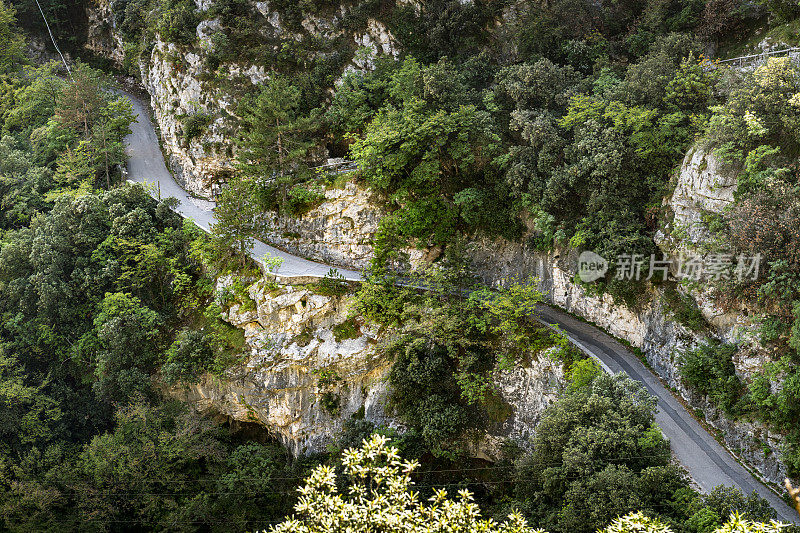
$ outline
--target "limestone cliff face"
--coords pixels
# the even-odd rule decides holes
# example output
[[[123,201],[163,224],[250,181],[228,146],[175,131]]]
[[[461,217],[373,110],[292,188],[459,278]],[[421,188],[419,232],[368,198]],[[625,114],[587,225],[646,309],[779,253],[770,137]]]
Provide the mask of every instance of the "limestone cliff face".
[[[243,362],[221,376],[206,376],[199,383],[177,386],[170,392],[204,411],[229,417],[235,420],[260,424],[273,434],[295,455],[323,452],[340,437],[346,420],[355,415],[379,426],[403,429],[393,414],[389,401],[388,375],[392,362],[378,355],[376,348],[384,334],[349,318],[352,296],[322,296],[302,286],[274,286],[261,281],[249,288],[249,304],[235,303],[227,311],[226,320],[244,330],[248,352]],[[510,438],[525,446],[547,406],[554,401],[564,385],[564,374],[560,364],[545,357],[527,365],[497,374],[495,378],[496,389],[501,398],[513,407],[510,415],[491,429],[490,433],[479,438],[471,453],[490,460],[500,457],[502,440]],[[231,280],[220,280],[219,289],[224,290]]]
[[[387,413],[387,395],[386,376],[392,363],[375,355],[378,331],[352,323],[347,335],[337,335],[335,326],[347,322],[350,301],[348,297],[331,297],[315,294],[304,288],[288,286],[274,289],[262,281],[250,287],[251,306],[245,310],[242,304],[234,304],[227,312],[227,320],[244,330],[249,352],[244,362],[232,369],[223,377],[205,377],[200,383],[177,387],[174,393],[195,404],[201,409],[219,413],[240,421],[254,422],[264,426],[278,438],[296,455],[321,452],[341,434],[343,421],[363,408],[363,418],[378,425],[399,426]]]
[[[678,174],[676,189],[667,202],[673,214],[670,233],[674,235],[677,231],[681,231],[681,239],[675,246],[697,245],[711,240],[703,214],[719,214],[734,201],[733,195],[737,184],[730,171],[725,171],[715,156],[701,149],[692,148],[686,156]]]
[[[98,55],[107,57],[118,65],[122,65],[125,55],[123,42],[116,29],[110,1],[106,0],[96,0],[88,7],[88,32],[86,42],[86,48]]]
[[[215,48],[215,38],[222,30],[221,21],[206,14],[214,4],[214,0],[195,0],[201,21],[196,28],[197,40],[193,45],[181,46],[166,42],[157,34],[151,51],[137,62],[126,55],[125,45],[117,29],[112,8],[113,0],[97,0],[88,7],[89,29],[86,48],[113,61],[120,66],[126,62],[136,65],[136,74],[150,95],[155,120],[159,127],[165,153],[175,176],[190,193],[208,198],[214,195],[218,183],[230,175],[235,157],[233,140],[235,136],[236,106],[241,97],[268,79],[268,68],[246,62],[230,62],[219,65],[213,73],[209,71],[208,58]],[[348,71],[371,69],[377,56],[395,55],[399,52],[393,36],[380,21],[367,19],[362,30],[353,30],[347,35],[338,25],[348,12],[342,7],[328,18],[310,16],[301,21],[302,31],[289,29],[282,20],[280,13],[271,7],[268,1],[254,2],[252,16],[260,21],[258,27],[263,42],[299,43],[310,34],[321,40],[345,37],[348,44],[344,52],[351,54],[342,68],[341,75]]]
[[[349,181],[343,188],[332,188],[325,191],[325,201],[300,217],[279,216],[275,213],[266,213],[265,218],[267,230],[264,235],[265,239],[288,251],[324,262],[350,268],[361,269],[367,266],[372,255],[372,240],[378,228],[381,214],[371,199],[371,192]]]
[[[141,79],[150,96],[155,120],[159,127],[164,151],[173,174],[185,189],[195,195],[209,197],[214,193],[214,184],[232,171],[231,142],[234,135],[235,99],[213,84],[203,80],[204,65],[200,53],[183,51],[175,45],[157,39],[148,62],[140,62]],[[264,70],[256,67],[232,70],[230,76],[236,76],[242,84],[258,84],[267,78]],[[203,31],[209,27],[202,22],[198,29],[198,34],[208,35]],[[190,126],[193,122],[200,131],[191,131]]]
[[[780,460],[781,438],[762,424],[729,420],[704,398],[687,389],[679,378],[679,357],[709,337],[739,344],[740,349],[734,361],[738,374],[746,381],[765,363],[766,357],[754,334],[755,326],[745,312],[725,312],[716,305],[714,290],[704,286],[679,290],[692,296],[710,327],[709,331],[695,332],[677,322],[662,290],[652,288],[641,308],[631,309],[614,301],[608,294],[598,296],[590,293],[575,280],[577,253],[571,250],[543,253],[526,245],[524,238],[522,244],[502,241],[479,241],[474,243],[472,253],[474,265],[487,283],[500,283],[509,278],[535,276],[540,280],[540,286],[552,303],[588,320],[642,351],[654,371],[672,387],[693,407],[703,412],[707,422],[719,431],[728,448],[752,466],[768,481],[781,484],[787,470]],[[674,216],[657,235],[657,242],[664,252],[673,256],[683,253],[703,253],[714,240],[706,225],[709,215],[718,215],[732,203],[736,182],[711,154],[697,148],[688,153],[677,174],[675,192],[664,201]]]
[[[266,229],[262,235],[264,240],[295,254],[333,265],[360,270],[368,266],[373,254],[373,241],[383,214],[369,189],[352,181],[339,188],[330,188],[324,191],[325,200],[302,216],[292,217],[270,212],[264,214],[264,225]],[[435,257],[436,250],[425,250],[411,247],[404,250],[411,264],[416,266]]]

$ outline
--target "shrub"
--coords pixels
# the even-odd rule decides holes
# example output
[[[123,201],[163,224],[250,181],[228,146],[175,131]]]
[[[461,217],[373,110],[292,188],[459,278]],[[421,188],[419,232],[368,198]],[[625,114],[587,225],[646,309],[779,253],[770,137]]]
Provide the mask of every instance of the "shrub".
[[[707,330],[709,325],[693,298],[689,295],[678,292],[674,286],[667,286],[662,294],[664,299],[671,311],[676,321],[693,331],[698,332]]]
[[[436,456],[450,456],[460,449],[457,440],[473,421],[469,407],[465,405],[461,398],[461,389],[453,377],[454,365],[445,348],[422,338],[411,339],[402,338],[395,341],[387,350],[387,354],[394,357],[394,363],[389,375],[389,380],[392,386],[392,401],[404,421],[413,426],[419,428],[423,440]]]
[[[173,0],[164,0],[162,4],[162,11],[158,26],[159,32],[164,39],[175,44],[186,45],[192,44],[197,40],[196,28],[200,21],[199,17],[195,10],[195,3],[191,0],[179,0],[173,3]]]
[[[325,391],[321,396],[320,401],[322,406],[324,410],[332,416],[336,416],[340,413],[341,409],[340,404],[340,399],[339,395],[331,391]]]
[[[346,294],[349,290],[348,285],[341,274],[336,269],[331,268],[325,276],[317,283],[311,286],[311,289],[314,293],[325,296],[340,296]]]
[[[199,375],[211,367],[214,359],[214,352],[203,333],[198,331],[182,330],[166,353],[166,361],[161,370],[164,380],[168,383],[174,383],[178,381],[195,381]]]
[[[349,318],[343,323],[333,326],[332,331],[337,342],[340,342],[344,340],[358,338],[360,334],[359,326],[354,318]]]
[[[183,137],[184,143],[188,145],[192,140],[203,134],[206,129],[212,122],[212,117],[206,113],[199,112],[194,114],[188,115],[182,118],[183,130]]]
[[[592,358],[587,358],[574,362],[569,368],[567,376],[569,380],[568,390],[573,390],[588,387],[593,382],[595,378],[603,373],[603,371],[599,364]]]
[[[287,196],[287,204],[286,208],[290,215],[295,216],[300,216],[306,213],[321,203],[325,198],[324,192],[316,186],[304,184],[298,184],[289,189]]]
[[[735,416],[741,414],[739,402],[744,392],[744,386],[736,374],[732,357],[737,351],[736,345],[724,344],[711,340],[684,354],[680,361],[680,373],[684,382],[698,392],[707,396],[716,405],[729,415]]]

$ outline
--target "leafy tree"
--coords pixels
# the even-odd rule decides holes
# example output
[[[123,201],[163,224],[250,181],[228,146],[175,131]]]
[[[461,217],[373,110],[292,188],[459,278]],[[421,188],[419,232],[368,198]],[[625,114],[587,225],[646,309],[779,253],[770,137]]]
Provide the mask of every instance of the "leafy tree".
[[[253,245],[253,237],[258,228],[259,210],[255,200],[258,190],[258,184],[256,179],[246,175],[236,174],[223,188],[218,197],[215,212],[215,224],[211,227],[213,241],[218,261],[223,265],[233,260],[234,265],[243,266],[249,261],[249,252]]]
[[[393,228],[403,238],[427,244],[445,243],[452,235],[457,225],[466,222],[496,234],[512,235],[518,228],[514,223],[504,224],[507,219],[487,216],[490,211],[508,213],[508,208],[496,202],[497,193],[502,194],[493,161],[498,152],[500,138],[490,129],[491,117],[473,104],[465,103],[461,93],[471,94],[464,81],[446,61],[423,69],[413,58],[408,58],[392,76],[389,86],[390,103],[381,109],[366,128],[363,137],[351,145],[351,154],[359,164],[363,177],[372,187],[388,195],[391,207],[395,208]]]
[[[83,131],[84,138],[88,139],[91,128],[99,118],[106,98],[104,91],[107,87],[107,82],[100,72],[82,63],[78,63],[72,69],[72,81],[63,87],[55,112],[56,120],[62,125]]]
[[[445,490],[437,490],[428,505],[420,502],[418,493],[413,492],[411,475],[418,464],[404,461],[399,457],[397,448],[387,446],[388,438],[374,434],[369,440],[365,440],[361,448],[346,450],[342,458],[344,473],[348,479],[347,497],[337,491],[337,474],[331,467],[321,466],[315,469],[300,490],[300,498],[295,508],[296,514],[276,527],[275,532],[322,533],[336,527],[354,531],[368,531],[377,529],[388,532],[494,532],[515,533],[534,532],[517,513],[511,514],[506,522],[498,524],[490,520],[481,519],[479,508],[468,491],[461,491],[457,500],[449,500]]]
[[[740,491],[731,487],[717,486],[701,498],[703,508],[708,510],[723,518],[736,515],[743,519],[760,522],[768,522],[776,518],[776,514],[767,501],[754,492],[746,496]],[[722,525],[721,519],[718,525]]]
[[[16,27],[16,13],[14,7],[0,1],[0,41],[3,45],[0,49],[0,75],[12,73],[18,69],[21,64],[25,61],[25,43],[24,38]]]
[[[522,282],[513,282],[505,290],[492,291],[484,289],[470,293],[470,299],[485,309],[485,318],[488,331],[497,338],[503,348],[498,361],[501,368],[509,368],[517,360],[530,353],[536,354],[535,338],[549,336],[549,330],[537,322],[535,316],[536,306],[542,303],[544,296],[538,289],[538,280],[531,278]]]
[[[770,58],[766,63],[760,66],[749,76],[745,76],[734,88],[723,105],[713,107],[707,135],[707,139],[718,155],[729,162],[743,162],[750,150],[762,145],[779,146],[784,157],[791,157],[799,152],[798,137],[793,133],[800,129],[800,107],[792,103],[798,101],[800,90],[796,66],[787,58]]]
[[[57,400],[48,395],[48,385],[47,381],[36,384],[26,383],[24,368],[20,361],[2,349],[0,357],[0,422],[0,433],[2,437],[2,447],[0,453],[3,457],[11,457],[18,460],[30,452],[32,447],[45,445],[55,437],[59,437],[61,432],[60,421],[63,415],[62,409]]]
[[[671,533],[670,528],[659,520],[648,516],[641,512],[635,512],[617,518],[600,532],[603,533],[631,533],[635,532],[660,533]]]
[[[95,174],[89,151],[88,143],[82,142],[74,149],[69,149],[61,154],[56,161],[56,170],[52,178],[56,184],[64,186],[73,186],[91,179]]]
[[[511,194],[531,202],[541,202],[541,193],[554,170],[563,163],[563,151],[569,141],[558,126],[558,120],[564,114],[571,94],[578,89],[581,76],[570,67],[559,67],[544,58],[533,64],[523,64],[507,67],[498,73],[492,103],[502,115],[501,124],[508,124],[508,132],[512,139],[512,147],[503,161],[507,167],[505,178],[511,188]]]
[[[590,386],[596,377],[600,375],[603,371],[599,364],[592,357],[575,361],[569,368],[568,376],[569,382],[568,389],[573,390]]]
[[[178,335],[166,354],[166,360],[161,372],[168,383],[173,383],[183,379],[194,381],[198,378],[198,372],[207,369],[214,360],[214,352],[203,332],[188,330],[183,330]]]
[[[421,429],[421,435],[425,443],[438,455],[451,455],[458,453],[457,441],[465,430],[470,425],[471,415],[474,410],[460,401],[461,391],[452,376],[454,364],[445,347],[437,345],[423,339],[400,339],[385,351],[395,360],[389,378],[393,388],[393,401],[405,421]]]
[[[160,17],[158,21],[158,28],[159,32],[167,41],[182,45],[189,45],[194,43],[197,38],[196,28],[200,21],[200,18],[196,12],[196,5],[191,0],[160,0]],[[130,22],[134,23],[132,19]]]
[[[662,497],[671,498],[674,492],[687,485],[684,475],[676,468],[669,466],[669,446],[654,423],[655,401],[639,384],[622,375],[610,376],[603,374],[596,377],[590,386],[570,390],[544,413],[532,443],[533,452],[519,461],[515,489],[516,498],[531,519],[553,531],[566,531],[599,529],[616,517],[635,510],[657,509],[663,504]],[[649,479],[658,480],[650,485]]]
[[[111,189],[111,178],[110,174],[112,166],[124,164],[126,157],[123,141],[124,137],[131,132],[130,125],[135,119],[130,101],[124,98],[117,98],[106,105],[102,110],[100,118],[93,128],[91,140],[91,145],[93,149],[96,168],[102,169],[105,179],[106,188]]]
[[[123,293],[107,293],[100,305],[94,321],[94,328],[90,338],[83,339],[84,345],[97,343],[97,350],[93,355],[95,373],[98,379],[96,387],[100,395],[111,400],[124,401],[135,396],[148,394],[149,386],[148,372],[156,362],[158,343],[160,333],[161,319],[156,312],[143,306],[137,298]]]
[[[325,119],[332,131],[341,135],[354,133],[359,135],[363,133],[364,128],[374,117],[376,113],[385,103],[388,97],[388,89],[391,74],[396,68],[395,62],[385,59],[377,62],[374,70],[364,72],[358,71],[346,74],[336,92],[330,106],[325,113]]]
[[[601,530],[600,533],[633,533],[637,532],[648,533],[672,533],[673,529],[660,520],[648,516],[640,511],[617,518],[609,525]],[[731,533],[735,532],[744,533],[777,533],[782,530],[782,525],[773,521],[767,523],[750,520],[737,514],[733,514],[725,524],[707,531],[715,533]]]
[[[732,358],[736,351],[736,346],[716,343],[706,343],[693,350],[686,353],[681,360],[680,367],[681,376],[684,381],[699,392],[708,396],[727,413],[735,415],[739,407],[738,403],[744,391],[744,387],[736,374]]]
[[[14,106],[6,111],[4,118],[4,127],[11,131],[29,128],[33,129],[43,126],[53,114],[58,102],[59,96],[67,82],[57,76],[58,63],[50,62],[38,67],[28,66],[23,69],[20,77],[25,81],[14,88]]]
[[[794,2],[790,0],[759,0],[757,3],[767,8],[779,21],[788,22],[797,18],[800,13],[800,7]]]

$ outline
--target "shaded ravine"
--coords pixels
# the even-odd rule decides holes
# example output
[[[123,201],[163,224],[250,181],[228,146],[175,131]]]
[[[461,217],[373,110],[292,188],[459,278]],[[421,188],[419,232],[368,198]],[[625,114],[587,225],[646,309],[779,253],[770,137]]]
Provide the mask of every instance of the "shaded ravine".
[[[543,322],[557,325],[577,347],[601,362],[606,370],[612,372],[623,372],[641,383],[658,401],[657,423],[670,441],[675,456],[704,492],[718,485],[737,487],[747,494],[754,490],[769,501],[782,521],[799,523],[796,513],[772,491],[755,478],[741,465],[698,423],[678,400],[664,387],[656,376],[633,354],[618,342],[592,325],[582,322],[559,310],[543,305],[536,310]],[[150,119],[148,104],[132,94],[124,93],[131,100],[137,120],[131,127],[132,133],[126,137],[126,151],[129,158],[128,165],[129,181],[148,185],[153,196],[174,197],[179,203],[175,210],[183,216],[191,219],[206,232],[215,221],[211,202],[192,198],[173,178],[164,161],[157,136]],[[326,276],[331,266],[299,257],[256,240],[252,252],[253,257],[259,261],[267,254],[284,260],[275,273],[284,278]],[[361,281],[361,273],[346,269],[336,269],[346,280]]]

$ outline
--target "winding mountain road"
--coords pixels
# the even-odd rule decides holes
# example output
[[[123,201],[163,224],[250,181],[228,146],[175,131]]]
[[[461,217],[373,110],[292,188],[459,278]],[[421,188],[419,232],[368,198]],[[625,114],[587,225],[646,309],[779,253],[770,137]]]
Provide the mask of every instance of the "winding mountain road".
[[[742,466],[711,436],[704,429],[661,383],[655,375],[633,354],[617,341],[590,324],[584,323],[561,311],[547,306],[540,306],[537,312],[541,321],[558,326],[576,346],[599,361],[607,372],[623,372],[644,385],[658,400],[657,423],[671,443],[673,453],[703,491],[708,491],[718,485],[737,487],[747,494],[755,491],[768,500],[782,521],[799,523],[797,514],[773,492],[755,478]],[[131,126],[132,132],[126,139],[126,150],[129,157],[128,165],[129,181],[148,185],[152,196],[173,197],[179,201],[176,211],[207,231],[214,222],[213,206],[210,202],[193,198],[174,180],[165,163],[156,134],[151,122],[148,104],[132,94],[123,92],[132,102],[137,121]],[[267,254],[284,259],[276,273],[283,277],[322,277],[330,270],[330,266],[292,255],[260,241],[255,241],[252,254],[258,261]],[[337,269],[348,280],[357,281],[362,279],[361,274],[352,270]]]
[[[137,120],[131,127],[132,133],[126,137],[126,150],[128,157],[128,167],[129,181],[145,184],[155,197],[159,195],[163,198],[174,197],[179,201],[176,211],[186,218],[192,219],[202,229],[209,231],[214,222],[213,205],[210,201],[191,197],[173,178],[165,163],[157,135],[150,119],[149,105],[131,93],[119,91],[131,100]],[[281,258],[283,262],[274,273],[287,277],[323,277],[329,272],[330,266],[295,256],[255,239],[251,254],[259,263],[265,255]],[[360,272],[344,269],[336,269],[346,280],[357,281],[362,280]]]

